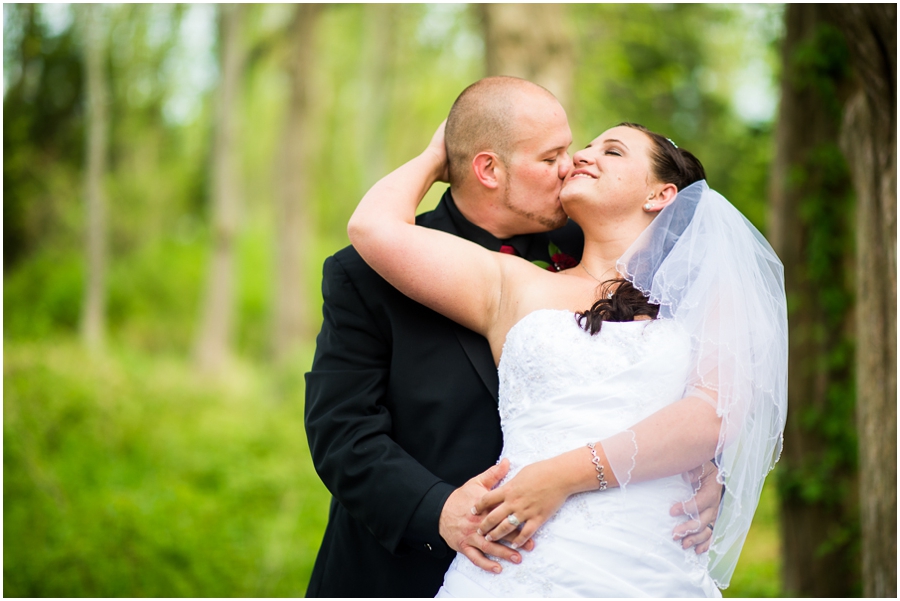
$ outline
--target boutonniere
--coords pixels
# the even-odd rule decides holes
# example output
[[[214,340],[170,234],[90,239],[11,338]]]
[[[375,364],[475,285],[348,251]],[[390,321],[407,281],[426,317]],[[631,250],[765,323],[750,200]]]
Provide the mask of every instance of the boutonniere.
[[[550,263],[539,260],[532,261],[535,265],[553,272],[559,272],[577,266],[578,262],[572,257],[564,253],[551,241],[548,246],[548,253],[551,259]]]

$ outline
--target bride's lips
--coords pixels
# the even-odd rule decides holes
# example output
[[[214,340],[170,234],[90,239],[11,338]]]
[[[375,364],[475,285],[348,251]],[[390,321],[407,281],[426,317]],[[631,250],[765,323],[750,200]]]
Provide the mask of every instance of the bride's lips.
[[[596,180],[598,176],[586,169],[579,169],[571,172],[568,179],[571,180],[578,176],[586,176]]]

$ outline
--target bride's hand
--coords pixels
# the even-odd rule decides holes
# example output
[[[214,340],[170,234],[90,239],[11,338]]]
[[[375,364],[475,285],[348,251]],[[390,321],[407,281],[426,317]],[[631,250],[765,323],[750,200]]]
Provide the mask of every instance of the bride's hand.
[[[505,538],[511,542],[511,547],[515,549],[524,545],[543,524],[558,511],[571,493],[563,481],[559,467],[552,459],[539,462],[526,466],[510,481],[485,495],[473,508],[478,515],[488,512],[479,529],[488,541],[495,541]],[[516,536],[510,536],[518,528],[507,519],[512,514],[521,524],[521,529]]]
[[[539,528],[556,513],[570,495],[598,488],[597,473],[587,448],[583,447],[560,454],[555,457],[525,466],[509,482],[486,494],[472,509],[477,514],[489,512],[481,524],[479,531],[489,540],[500,540],[521,527],[521,531],[513,538],[511,546],[517,548],[530,539]],[[619,485],[611,469],[607,470],[606,480],[609,488]],[[608,465],[602,446],[597,445],[596,452],[602,465]]]
[[[444,120],[439,126],[423,154],[429,154],[434,158],[439,166],[438,173],[436,177],[436,181],[443,182],[449,182],[449,164],[444,135],[446,120]]]

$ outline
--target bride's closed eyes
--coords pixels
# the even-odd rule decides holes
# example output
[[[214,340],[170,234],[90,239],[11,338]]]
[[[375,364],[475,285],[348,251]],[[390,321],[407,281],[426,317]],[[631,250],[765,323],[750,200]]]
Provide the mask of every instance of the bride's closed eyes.
[[[604,140],[605,149],[603,153],[608,155],[623,156],[628,148],[624,143],[619,140],[615,139]]]
[[[601,151],[603,155],[607,155],[623,157],[627,152],[620,147],[628,148],[621,141],[613,139],[611,140],[606,140],[601,143],[605,148]],[[592,142],[585,147],[585,150],[595,148],[595,144]]]

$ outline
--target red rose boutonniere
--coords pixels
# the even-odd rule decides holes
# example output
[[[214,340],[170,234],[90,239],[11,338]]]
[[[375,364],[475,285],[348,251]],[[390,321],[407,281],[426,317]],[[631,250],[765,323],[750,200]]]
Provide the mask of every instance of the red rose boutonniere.
[[[551,263],[538,260],[532,261],[535,265],[553,272],[559,272],[577,266],[578,262],[572,257],[564,253],[551,241],[548,246],[548,253],[551,259]]]

